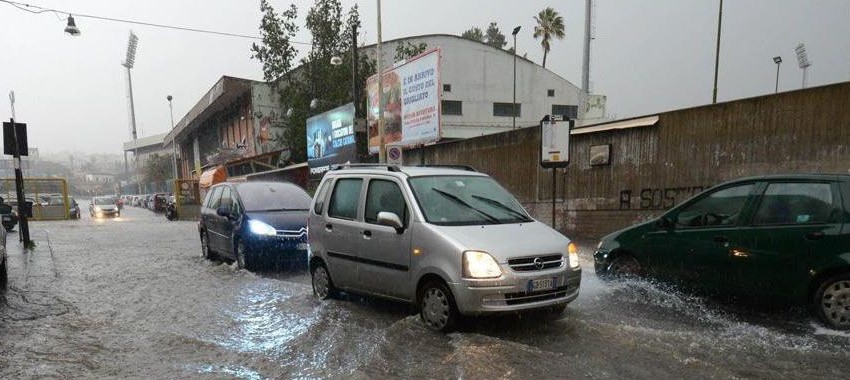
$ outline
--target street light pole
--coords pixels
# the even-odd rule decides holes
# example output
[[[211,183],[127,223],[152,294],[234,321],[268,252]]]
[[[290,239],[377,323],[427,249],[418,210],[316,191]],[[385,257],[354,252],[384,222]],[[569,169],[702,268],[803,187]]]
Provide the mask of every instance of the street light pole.
[[[517,52],[517,45],[516,41],[517,39],[517,35],[521,28],[521,26],[518,26],[513,29],[512,33],[514,42],[513,61],[513,90],[512,113],[512,129],[516,129],[516,74]]]
[[[780,66],[782,62],[782,60],[781,56],[777,56],[773,58],[773,60],[777,67],[776,72],[775,93],[778,93],[778,86],[779,78]]]
[[[176,181],[179,177],[177,163],[177,154],[176,143],[177,145],[175,130],[175,126],[173,116],[173,108],[172,101],[173,97],[171,95],[167,95],[167,100],[169,104],[171,123],[172,145],[173,151],[173,155],[172,159],[173,163],[173,179]]]

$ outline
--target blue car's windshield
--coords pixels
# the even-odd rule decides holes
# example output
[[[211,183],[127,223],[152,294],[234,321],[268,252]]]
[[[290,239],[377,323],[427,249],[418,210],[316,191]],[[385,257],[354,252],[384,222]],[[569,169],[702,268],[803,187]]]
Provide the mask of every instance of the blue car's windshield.
[[[309,209],[311,198],[304,190],[297,186],[289,183],[244,182],[237,185],[236,187],[245,210],[246,211],[288,211],[305,210]]]

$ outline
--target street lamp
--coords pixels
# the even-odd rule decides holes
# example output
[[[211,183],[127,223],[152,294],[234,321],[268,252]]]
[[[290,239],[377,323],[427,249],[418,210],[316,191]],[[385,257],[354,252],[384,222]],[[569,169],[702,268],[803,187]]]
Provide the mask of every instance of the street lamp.
[[[174,180],[179,179],[177,163],[177,153],[176,144],[177,144],[173,114],[172,96],[168,94],[167,99],[169,106],[171,122],[172,145],[173,155],[172,159],[173,163],[173,176]]]
[[[65,33],[67,33],[72,36],[76,37],[81,35],[81,31],[79,29],[75,24],[74,17],[69,14],[68,18],[68,22],[66,28],[64,29]]]
[[[777,56],[772,58],[777,67],[776,72],[775,93],[778,93],[779,70],[782,62],[782,60],[781,56]]]
[[[513,29],[512,34],[514,42],[513,56],[513,91],[512,114],[512,129],[516,129],[516,73],[517,51],[517,47],[516,40],[517,36],[522,26],[518,26]]]

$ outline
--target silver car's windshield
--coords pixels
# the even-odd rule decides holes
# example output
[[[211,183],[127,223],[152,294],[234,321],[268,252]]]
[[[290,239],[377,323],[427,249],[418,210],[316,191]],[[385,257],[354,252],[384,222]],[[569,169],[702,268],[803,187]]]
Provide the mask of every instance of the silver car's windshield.
[[[440,225],[470,225],[515,223],[532,221],[515,198],[490,177],[474,176],[426,176],[411,178],[409,181],[416,199],[426,218],[429,223]]]

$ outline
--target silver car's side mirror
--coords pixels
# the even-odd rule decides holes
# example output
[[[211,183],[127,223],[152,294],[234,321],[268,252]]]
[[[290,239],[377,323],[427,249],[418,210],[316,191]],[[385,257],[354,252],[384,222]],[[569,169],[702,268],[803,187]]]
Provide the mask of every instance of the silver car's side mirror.
[[[377,216],[377,224],[395,228],[398,233],[403,232],[404,227],[402,222],[398,215],[394,213],[390,212],[379,212]]]

